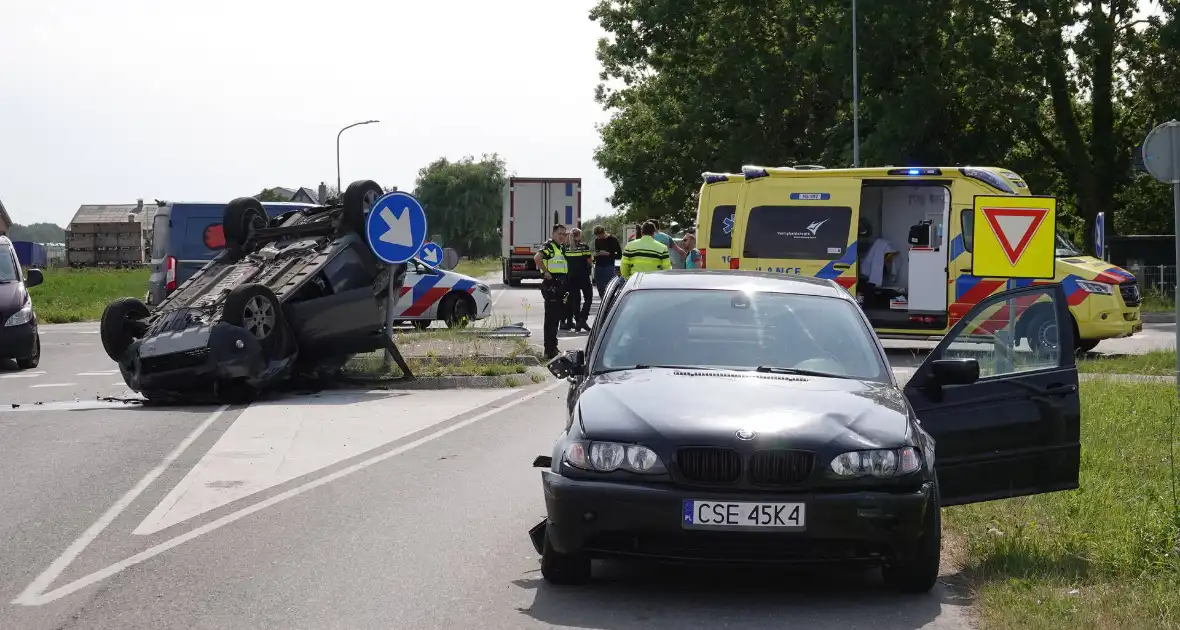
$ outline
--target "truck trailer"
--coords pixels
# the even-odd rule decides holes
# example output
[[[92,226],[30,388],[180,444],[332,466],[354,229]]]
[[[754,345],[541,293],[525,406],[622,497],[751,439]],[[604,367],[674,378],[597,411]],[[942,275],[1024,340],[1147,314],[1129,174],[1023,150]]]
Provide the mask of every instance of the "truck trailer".
[[[503,192],[502,259],[503,282],[510,286],[519,286],[523,279],[542,279],[542,273],[535,265],[533,257],[550,237],[553,225],[562,224],[569,230],[581,225],[581,178],[523,178],[513,177],[508,180]]]

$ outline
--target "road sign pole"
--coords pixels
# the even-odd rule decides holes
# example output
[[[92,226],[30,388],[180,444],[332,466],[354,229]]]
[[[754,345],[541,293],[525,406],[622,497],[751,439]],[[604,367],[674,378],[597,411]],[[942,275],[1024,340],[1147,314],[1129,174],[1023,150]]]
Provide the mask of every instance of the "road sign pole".
[[[384,329],[385,334],[391,339],[394,337],[394,311],[397,301],[395,297],[395,275],[393,267],[391,266],[388,279],[388,287]],[[389,372],[392,367],[394,359],[392,352],[387,348],[383,356],[382,368],[383,373]]]
[[[1176,314],[1180,322],[1180,122],[1172,120],[1159,125],[1148,134],[1142,146],[1143,167],[1158,181],[1172,185],[1174,197],[1174,224],[1177,276],[1174,282],[1174,294],[1177,299]],[[1175,395],[1180,399],[1180,326],[1176,331],[1175,339],[1177,355],[1175,379]]]
[[[1174,275],[1174,291],[1176,320],[1177,324],[1175,334],[1175,348],[1177,352],[1175,381],[1176,395],[1180,399],[1180,229],[1173,228],[1176,235],[1175,243],[1176,255],[1176,263]],[[1173,186],[1174,198],[1174,226],[1180,226],[1180,182],[1174,182]],[[1180,142],[1172,144],[1177,164],[1180,164]]]
[[[383,333],[388,341],[383,359],[383,369],[388,371],[395,361],[408,378],[412,378],[408,367],[393,343],[395,309],[400,300],[400,292],[395,290],[394,278],[397,274],[396,266],[408,263],[415,257],[425,244],[428,227],[424,209],[413,196],[405,192],[393,191],[376,200],[370,208],[365,225],[365,238],[372,252],[381,261],[391,266],[389,270],[389,284]]]

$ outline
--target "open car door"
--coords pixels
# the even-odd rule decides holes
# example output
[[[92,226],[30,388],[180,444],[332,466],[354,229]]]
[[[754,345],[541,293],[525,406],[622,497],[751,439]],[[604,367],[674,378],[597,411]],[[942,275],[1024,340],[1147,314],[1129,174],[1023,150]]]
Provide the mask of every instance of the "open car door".
[[[939,343],[906,385],[905,392],[922,427],[935,439],[934,464],[939,480],[942,505],[947,506],[1078,488],[1080,448],[1080,407],[1078,374],[1074,359],[1072,327],[1066,296],[1059,284],[1044,284],[999,293],[978,303]],[[1025,331],[1050,329],[1043,325],[1046,317],[1051,321],[1058,337],[1056,347],[1046,351],[1029,345]]]

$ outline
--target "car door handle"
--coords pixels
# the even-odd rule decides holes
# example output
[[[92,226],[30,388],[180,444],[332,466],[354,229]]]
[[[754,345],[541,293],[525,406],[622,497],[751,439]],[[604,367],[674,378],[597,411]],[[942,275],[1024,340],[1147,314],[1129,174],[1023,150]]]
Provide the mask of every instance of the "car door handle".
[[[1078,388],[1077,385],[1054,384],[1047,387],[1042,390],[1042,393],[1046,395],[1067,395],[1076,392]]]

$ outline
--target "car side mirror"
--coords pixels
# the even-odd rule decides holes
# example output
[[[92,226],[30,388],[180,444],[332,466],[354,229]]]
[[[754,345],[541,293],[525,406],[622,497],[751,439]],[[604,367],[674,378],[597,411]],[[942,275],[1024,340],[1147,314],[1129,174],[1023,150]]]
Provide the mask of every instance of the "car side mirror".
[[[29,269],[26,274],[25,287],[34,287],[42,284],[44,280],[43,272],[38,269]]]
[[[557,378],[568,378],[581,371],[584,366],[584,350],[572,350],[553,358],[547,365],[550,372]]]
[[[978,361],[972,358],[962,359],[937,359],[932,364],[932,375],[937,385],[964,385],[976,382],[980,376],[980,367]]]

